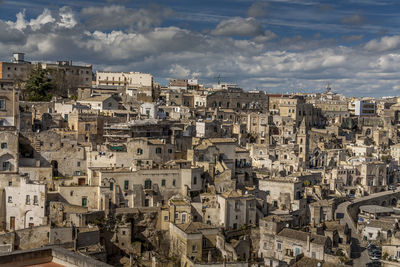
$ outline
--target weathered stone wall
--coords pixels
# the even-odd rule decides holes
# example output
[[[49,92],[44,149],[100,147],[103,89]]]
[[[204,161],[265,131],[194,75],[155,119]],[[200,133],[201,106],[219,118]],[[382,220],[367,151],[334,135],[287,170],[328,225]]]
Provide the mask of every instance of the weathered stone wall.
[[[39,227],[35,227],[19,230],[17,230],[15,236],[15,246],[19,249],[28,249],[37,248],[48,244],[49,242],[49,235],[50,227],[48,226],[37,226]]]
[[[93,231],[81,232],[78,232],[77,242],[77,246],[78,248],[82,247],[86,247],[97,244],[100,242],[100,232],[97,230]]]

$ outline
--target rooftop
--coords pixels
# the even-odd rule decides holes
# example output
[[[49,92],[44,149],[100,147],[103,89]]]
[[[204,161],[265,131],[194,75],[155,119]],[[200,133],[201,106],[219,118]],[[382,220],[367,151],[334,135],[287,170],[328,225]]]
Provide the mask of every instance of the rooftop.
[[[84,102],[88,101],[95,102],[103,101],[111,97],[111,95],[100,95],[98,96],[94,96],[90,97],[80,100],[80,101]]]
[[[190,234],[195,233],[200,233],[200,230],[207,229],[216,229],[216,228],[210,225],[202,223],[203,222],[191,222],[189,223],[176,225],[177,227],[186,233]]]
[[[281,232],[279,232],[277,236],[280,237],[284,237],[300,241],[307,242],[307,239],[309,235],[310,237],[310,242],[313,243],[317,244],[324,245],[327,239],[327,237],[320,235],[315,235],[305,232],[292,229],[288,228],[284,228]]]
[[[375,205],[363,205],[365,206],[360,206],[360,211],[363,212],[374,214],[381,213],[388,213],[393,212],[393,208],[391,208]]]

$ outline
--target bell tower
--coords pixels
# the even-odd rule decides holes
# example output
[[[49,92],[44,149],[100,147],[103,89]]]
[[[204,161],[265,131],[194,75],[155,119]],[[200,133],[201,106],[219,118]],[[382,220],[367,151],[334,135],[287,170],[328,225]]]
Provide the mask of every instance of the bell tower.
[[[306,126],[305,118],[303,118],[297,133],[298,154],[299,160],[302,160],[302,164],[303,168],[308,166],[309,152],[309,141],[307,125]]]

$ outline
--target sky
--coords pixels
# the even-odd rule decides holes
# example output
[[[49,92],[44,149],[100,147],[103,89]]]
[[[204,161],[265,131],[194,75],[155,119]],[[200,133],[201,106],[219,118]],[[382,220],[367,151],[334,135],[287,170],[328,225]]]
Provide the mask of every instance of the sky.
[[[167,84],[169,78],[197,78],[203,84],[209,85],[217,82],[219,75],[223,82],[235,83],[246,90],[257,89],[272,93],[301,92],[323,92],[329,82],[333,91],[349,96],[398,96],[400,88],[400,1],[378,0],[337,0],[333,1],[287,0],[254,1],[248,0],[67,0],[0,0],[0,61],[10,61],[14,52],[24,52],[26,61],[44,61],[71,60],[76,64],[92,64],[94,70],[123,71],[138,71],[152,74],[157,82]]]

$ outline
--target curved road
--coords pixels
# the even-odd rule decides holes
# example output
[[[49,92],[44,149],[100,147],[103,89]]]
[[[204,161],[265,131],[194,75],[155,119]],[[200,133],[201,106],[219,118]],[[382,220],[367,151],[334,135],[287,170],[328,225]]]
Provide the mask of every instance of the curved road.
[[[354,221],[348,212],[348,207],[353,204],[376,198],[383,196],[395,194],[400,192],[400,188],[396,188],[395,192],[393,190],[381,192],[373,194],[363,197],[354,199],[352,202],[348,201],[341,203],[336,210],[335,214],[342,213],[344,216],[340,219],[340,223],[344,225],[346,222],[348,226],[351,230],[352,240],[359,244],[356,249],[353,261],[353,266],[366,266],[367,263],[370,262],[367,249],[363,248],[359,246],[362,240],[357,231],[356,225]]]

